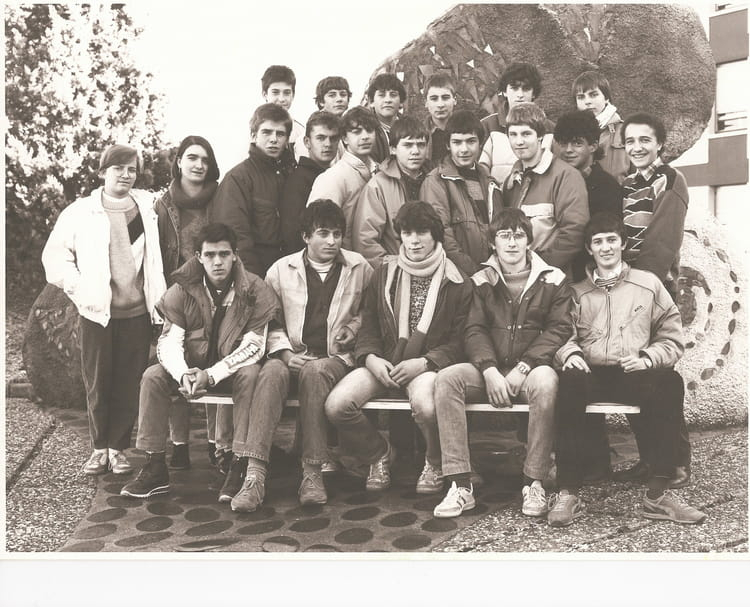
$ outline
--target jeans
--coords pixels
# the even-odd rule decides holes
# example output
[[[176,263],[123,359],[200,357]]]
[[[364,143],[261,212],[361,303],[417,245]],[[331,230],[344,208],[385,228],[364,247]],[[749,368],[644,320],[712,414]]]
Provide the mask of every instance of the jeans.
[[[232,446],[235,455],[242,457],[251,457],[268,463],[274,432],[279,421],[289,390],[289,372],[287,367],[280,359],[266,359],[261,367],[257,364],[241,368],[236,374],[233,393],[234,407],[234,440]],[[241,374],[246,369],[254,369]]]
[[[346,375],[349,369],[342,360],[337,357],[327,357],[308,361],[302,367],[296,379],[299,404],[300,404],[298,429],[300,430],[302,450],[301,459],[303,463],[318,465],[322,464],[327,458],[328,424],[325,412],[325,402],[334,386]]]
[[[435,400],[442,455],[442,469],[445,476],[469,473],[471,469],[465,402],[488,402],[483,374],[471,363],[462,363],[445,368],[438,373],[435,388]],[[531,370],[521,388],[521,392],[529,402],[528,445],[523,473],[530,478],[544,480],[551,466],[551,455],[554,437],[554,408],[558,383],[557,374],[550,366],[542,365]]]
[[[557,406],[557,480],[560,487],[576,489],[581,485],[584,471],[585,451],[582,438],[586,404],[597,401],[612,401],[639,405],[644,439],[648,447],[646,460],[655,476],[671,477],[679,460],[679,427],[683,412],[684,388],[681,376],[672,369],[650,369],[626,373],[619,367],[592,367],[590,374],[574,369],[566,370],[561,374]]]
[[[90,435],[93,448],[98,449],[109,448],[122,451],[129,447],[133,427],[139,411],[139,383],[148,363],[151,335],[151,323],[149,315],[145,314],[134,318],[122,319],[111,319],[106,327],[80,316],[80,338],[82,375],[87,397],[87,407]]]
[[[367,368],[362,367],[354,370],[341,380],[331,392],[325,403],[325,411],[328,418],[339,432],[339,443],[344,452],[356,456],[368,463],[374,463],[386,453],[388,446],[385,440],[362,412],[362,406],[369,400],[388,394],[390,389],[381,384]],[[427,446],[426,459],[438,468],[441,462],[440,441],[435,410],[434,389],[436,372],[425,372],[414,378],[406,387],[406,391],[415,421],[423,435]]]
[[[207,426],[207,441],[216,443],[217,427],[219,428],[219,434],[223,448],[229,448],[232,441],[231,431],[233,414],[233,406],[227,405],[205,404],[205,411]],[[188,406],[174,406],[170,411],[170,438],[173,443],[189,443],[189,425],[190,411]],[[229,435],[223,430],[229,430]],[[179,394],[176,398],[182,398]]]

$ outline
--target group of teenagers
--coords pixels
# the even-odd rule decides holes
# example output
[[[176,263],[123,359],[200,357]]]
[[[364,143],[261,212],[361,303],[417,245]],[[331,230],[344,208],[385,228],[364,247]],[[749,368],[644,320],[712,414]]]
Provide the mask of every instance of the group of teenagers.
[[[137,417],[137,448],[147,453],[144,468],[120,490],[125,497],[144,498],[169,491],[169,469],[189,468],[189,404],[207,391],[232,394],[234,405],[206,405],[209,458],[226,476],[218,497],[235,511],[252,512],[263,503],[273,435],[290,393],[300,401],[295,446],[301,458],[300,503],[326,504],[325,474],[364,471],[366,491],[387,490],[397,450],[362,406],[377,397],[407,398],[424,443],[424,465],[416,483],[416,493],[445,495],[433,510],[436,517],[455,517],[475,507],[474,487],[483,482],[471,462],[465,403],[479,401],[506,408],[519,398],[529,403],[521,512],[567,527],[586,512],[580,489],[587,481],[612,477],[604,415],[585,414],[589,402],[606,401],[640,405],[640,415],[630,416],[641,459],[620,478],[645,480],[642,516],[682,523],[701,523],[707,515],[682,501],[673,490],[690,482],[690,444],[683,416],[684,382],[674,368],[685,348],[676,296],[680,249],[689,193],[683,176],[660,158],[667,134],[659,118],[642,112],[621,119],[604,75],[585,71],[572,84],[573,110],[552,124],[534,100],[541,94],[541,75],[531,63],[512,63],[501,76],[495,113],[480,120],[472,111],[460,110],[452,77],[436,72],[424,85],[427,125],[401,112],[407,92],[395,74],[380,73],[369,84],[366,104],[348,108],[352,93],[344,77],[325,77],[316,88],[317,110],[303,126],[289,116],[297,80],[287,66],[270,66],[261,79],[265,102],[252,113],[249,156],[221,179],[212,146],[200,136],[186,137],[176,151],[169,188],[158,197],[133,187],[142,164],[135,148],[117,143],[103,151],[98,167],[103,186],[62,210],[41,256],[48,281],[65,290],[80,312],[80,345],[93,451],[83,470],[88,474],[134,472],[125,453]],[[557,493],[547,496],[544,486],[555,453]],[[157,330],[156,361],[148,359]]]

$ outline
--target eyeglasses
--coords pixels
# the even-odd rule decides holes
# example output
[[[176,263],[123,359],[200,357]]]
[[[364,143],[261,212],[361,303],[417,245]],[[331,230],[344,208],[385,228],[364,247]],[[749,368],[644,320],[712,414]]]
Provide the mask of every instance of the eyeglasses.
[[[525,232],[521,230],[515,232],[508,230],[504,230],[496,232],[496,237],[503,241],[510,241],[512,238],[514,241],[518,241],[527,239],[527,236]]]

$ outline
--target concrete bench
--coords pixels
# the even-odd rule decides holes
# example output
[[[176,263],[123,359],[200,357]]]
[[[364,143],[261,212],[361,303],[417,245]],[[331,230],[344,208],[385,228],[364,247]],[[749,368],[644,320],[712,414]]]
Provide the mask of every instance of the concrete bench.
[[[586,413],[633,414],[641,413],[639,406],[605,402],[598,402],[587,405]],[[518,413],[529,412],[529,404],[518,402],[509,407],[497,408],[488,403],[466,403],[466,411],[473,412]],[[374,410],[410,411],[410,405],[407,399],[387,399],[374,399],[364,404],[363,409]],[[188,400],[192,404],[217,404],[233,405],[232,395],[224,394],[207,394],[198,398]],[[286,407],[299,407],[299,401],[295,399],[290,399],[286,401]]]

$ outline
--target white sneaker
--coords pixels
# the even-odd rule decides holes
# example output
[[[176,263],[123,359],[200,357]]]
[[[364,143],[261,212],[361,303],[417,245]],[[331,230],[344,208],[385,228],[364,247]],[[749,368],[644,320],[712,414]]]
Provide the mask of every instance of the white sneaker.
[[[109,466],[114,474],[127,474],[133,472],[133,468],[123,451],[119,451],[111,449],[109,451]]]
[[[548,510],[548,504],[546,494],[543,487],[539,481],[534,481],[531,486],[524,486],[522,490],[523,501],[522,508],[522,512],[524,515],[537,517],[546,514]]]
[[[437,518],[449,518],[459,516],[463,511],[473,509],[476,504],[473,494],[473,487],[466,488],[457,486],[455,482],[452,482],[451,486],[445,498],[435,508],[432,515]]]

